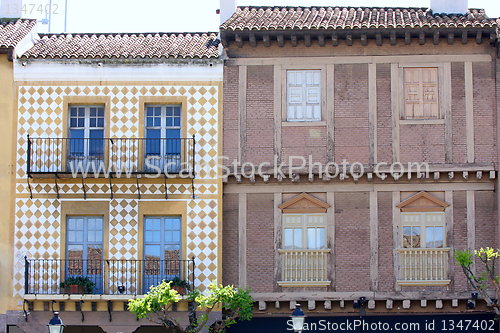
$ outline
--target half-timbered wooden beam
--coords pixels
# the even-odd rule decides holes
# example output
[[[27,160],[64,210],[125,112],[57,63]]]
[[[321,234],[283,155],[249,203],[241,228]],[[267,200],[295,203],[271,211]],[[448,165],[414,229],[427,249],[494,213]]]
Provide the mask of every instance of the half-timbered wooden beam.
[[[284,35],[281,33],[280,32],[277,36],[277,40],[278,44],[279,47],[283,47],[284,45]]]
[[[270,38],[269,34],[263,34],[263,42],[265,47],[270,47]]]
[[[256,47],[257,45],[256,38],[255,34],[251,33],[250,35],[249,33],[249,38],[250,44],[252,47]]]
[[[318,36],[318,42],[319,46],[323,46],[321,47],[325,46],[325,41],[323,32],[322,34],[321,32]]]

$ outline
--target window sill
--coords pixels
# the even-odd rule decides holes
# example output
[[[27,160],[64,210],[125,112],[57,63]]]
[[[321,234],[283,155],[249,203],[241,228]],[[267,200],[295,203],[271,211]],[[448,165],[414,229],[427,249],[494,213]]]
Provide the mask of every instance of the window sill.
[[[445,286],[449,284],[450,284],[451,280],[403,280],[399,280],[398,279],[397,284],[403,286]]]
[[[444,119],[406,119],[404,120],[400,120],[400,122],[398,122],[402,125],[438,125],[443,124],[445,123]]]
[[[283,127],[287,127],[306,126],[326,126],[326,121],[283,121],[282,124]]]
[[[278,285],[282,287],[326,287],[330,285],[332,281],[277,281]]]

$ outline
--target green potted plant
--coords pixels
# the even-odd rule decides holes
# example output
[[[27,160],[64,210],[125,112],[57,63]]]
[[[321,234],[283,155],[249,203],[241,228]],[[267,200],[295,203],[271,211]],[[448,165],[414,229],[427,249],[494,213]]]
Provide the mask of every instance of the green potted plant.
[[[186,293],[188,286],[189,288],[189,283],[185,280],[182,279],[178,276],[177,276],[170,280],[171,284],[171,289],[175,290],[181,295],[187,294]]]
[[[70,276],[64,281],[60,283],[60,288],[65,290],[65,293],[70,294],[92,294],[95,288],[95,284],[92,280],[87,277],[81,276]]]

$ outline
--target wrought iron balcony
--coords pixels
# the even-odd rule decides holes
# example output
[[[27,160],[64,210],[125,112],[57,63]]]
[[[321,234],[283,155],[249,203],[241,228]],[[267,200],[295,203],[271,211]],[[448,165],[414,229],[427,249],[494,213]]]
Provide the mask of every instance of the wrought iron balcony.
[[[196,141],[193,134],[193,138],[32,138],[28,136],[27,145],[27,174],[30,176],[48,174],[66,174],[81,177],[113,176],[118,177],[133,174],[189,174],[194,179],[194,170]]]
[[[158,260],[154,259],[140,260],[117,260],[111,259],[107,260],[43,259],[25,259],[25,294],[68,294],[70,290],[60,283],[71,277],[82,277],[91,282],[92,290],[81,290],[75,293],[86,293],[112,295],[126,294],[130,295],[145,294],[151,286],[156,286],[164,280],[169,281],[177,277],[188,282],[190,288],[194,287],[195,277],[195,257],[190,260]]]

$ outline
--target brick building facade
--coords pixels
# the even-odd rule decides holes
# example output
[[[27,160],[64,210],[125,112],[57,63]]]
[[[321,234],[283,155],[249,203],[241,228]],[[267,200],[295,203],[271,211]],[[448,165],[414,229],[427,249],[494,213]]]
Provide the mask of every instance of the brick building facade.
[[[465,277],[453,258],[454,250],[499,246],[497,181],[498,153],[497,119],[498,115],[498,21],[487,18],[482,10],[471,9],[465,14],[434,14],[426,8],[240,7],[221,26],[221,39],[225,49],[224,76],[224,153],[226,166],[223,207],[223,283],[251,287],[257,305],[255,318],[288,315],[298,301],[308,316],[358,316],[361,297],[366,297],[366,315],[481,313],[487,311],[483,302],[477,301],[475,309],[469,311],[466,305],[472,296]]]

